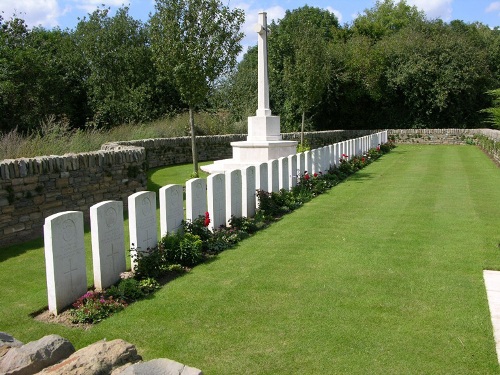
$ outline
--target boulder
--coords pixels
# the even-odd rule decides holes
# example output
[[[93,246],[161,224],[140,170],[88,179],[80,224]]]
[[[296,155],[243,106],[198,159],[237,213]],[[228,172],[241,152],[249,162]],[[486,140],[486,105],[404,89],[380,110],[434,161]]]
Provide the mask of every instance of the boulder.
[[[113,374],[114,375],[203,375],[202,371],[198,369],[184,365],[178,362],[169,359],[161,358],[145,362],[137,363],[127,367],[121,371]]]
[[[102,340],[77,351],[63,361],[40,372],[40,374],[45,374],[58,375],[69,374],[76,375],[109,374],[115,369],[131,362],[134,363],[142,359],[137,353],[135,346],[120,339],[109,341]]]
[[[23,343],[19,341],[12,336],[4,332],[0,332],[0,347],[4,346],[15,347],[19,347],[23,345]]]
[[[0,358],[4,356],[8,351],[10,348],[15,347],[19,347],[23,345],[23,343],[17,340],[12,336],[4,332],[0,332]]]
[[[19,347],[12,347],[0,360],[0,373],[8,375],[27,375],[34,374],[46,367],[54,364],[70,356],[75,350],[71,342],[57,335],[48,335],[36,341],[33,341]]]

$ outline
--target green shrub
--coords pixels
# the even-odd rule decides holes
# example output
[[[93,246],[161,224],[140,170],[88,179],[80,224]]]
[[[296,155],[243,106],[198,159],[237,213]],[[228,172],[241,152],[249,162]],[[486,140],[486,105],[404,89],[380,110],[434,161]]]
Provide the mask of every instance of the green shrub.
[[[160,240],[159,247],[165,254],[165,261],[169,264],[179,264],[183,266],[191,267],[202,262],[203,258],[202,247],[202,241],[198,235],[187,232],[188,233],[182,233],[168,234]]]
[[[134,253],[131,256],[135,262],[135,265],[133,270],[135,278],[141,280],[141,279],[152,278],[157,279],[167,272],[167,267],[168,265],[165,260],[165,255],[163,247],[155,247],[157,248],[150,249],[146,252],[142,252],[138,251]]]
[[[131,302],[135,301],[142,298],[147,294],[141,289],[140,281],[134,278],[130,278],[121,280],[117,285],[113,286],[106,290],[106,296],[111,297],[115,299],[122,299]],[[150,279],[144,279],[147,280],[152,280]]]

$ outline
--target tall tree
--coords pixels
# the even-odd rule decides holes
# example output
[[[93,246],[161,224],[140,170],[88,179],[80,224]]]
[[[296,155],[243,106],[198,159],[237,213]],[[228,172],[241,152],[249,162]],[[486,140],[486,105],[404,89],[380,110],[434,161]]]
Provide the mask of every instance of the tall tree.
[[[155,74],[152,63],[147,30],[143,24],[129,16],[127,7],[121,7],[111,18],[108,8],[97,10],[79,22],[73,35],[74,40],[85,65],[85,70],[82,78],[85,83],[89,102],[93,115],[92,121],[99,126],[107,127],[120,124],[147,120],[151,120]]]
[[[198,160],[196,146],[196,136],[194,118],[194,111],[207,97],[210,91],[218,80],[229,73],[236,64],[236,59],[242,48],[240,42],[244,35],[240,30],[244,20],[244,14],[242,10],[236,9],[232,10],[217,0],[156,0],[155,11],[151,18],[150,23],[153,58],[159,71],[171,79],[189,109],[194,174],[198,175]]]
[[[327,10],[306,6],[291,11],[287,11],[278,24],[272,23],[269,43],[270,65],[271,97],[284,121],[284,128],[288,130],[297,130],[295,125],[297,118],[301,118],[301,131],[303,132],[306,114],[314,108],[319,109],[321,100],[325,94],[328,83],[328,69],[327,45],[334,38],[335,30],[339,27],[337,17]]]
[[[81,114],[86,112],[80,108],[80,102],[85,102],[85,95],[82,87],[75,78],[74,53],[74,47],[69,32],[58,29],[49,30],[39,27],[29,29],[23,20],[15,16],[4,22],[0,16],[0,131],[8,131],[16,128],[20,131],[27,132],[35,130],[41,121],[49,117],[64,121],[74,125],[81,125]]]
[[[425,19],[425,15],[423,11],[419,11],[417,7],[408,5],[406,1],[402,0],[397,2],[393,0],[377,0],[375,6],[370,9],[365,9],[364,13],[355,19],[351,30],[355,33],[367,36],[375,40],[379,40],[386,36],[396,33],[413,23],[423,22]]]

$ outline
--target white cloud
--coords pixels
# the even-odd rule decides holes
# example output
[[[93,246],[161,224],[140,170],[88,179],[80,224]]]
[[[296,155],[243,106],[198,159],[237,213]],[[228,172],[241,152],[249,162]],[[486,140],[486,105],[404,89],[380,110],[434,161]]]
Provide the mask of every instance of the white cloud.
[[[486,8],[485,12],[489,13],[492,12],[500,11],[500,2],[492,2],[494,3],[490,3],[490,5]]]
[[[339,11],[335,9],[330,6],[329,6],[325,9],[327,10],[331,13],[333,13],[337,18],[339,22],[339,24],[342,24],[343,17],[340,11]]]
[[[11,18],[15,14],[20,18],[21,18],[31,27],[40,25],[49,28],[54,27],[58,25],[57,18],[64,14],[65,10],[62,10],[57,0],[2,0],[1,8],[3,18],[7,20]]]
[[[408,0],[407,3],[415,6],[419,9],[424,11],[429,19],[434,19],[439,18],[445,21],[451,20],[452,16],[452,0]]]
[[[254,25],[258,23],[258,13],[263,11],[267,13],[267,21],[269,25],[273,20],[276,22],[284,17],[285,13],[285,9],[280,6],[274,6],[266,9],[262,8],[255,8],[254,4],[246,3],[238,3],[234,5],[234,8],[239,8],[245,12],[245,21],[242,27],[242,31],[245,35],[241,43],[243,47],[243,54],[250,47],[257,44],[257,35],[254,29]]]

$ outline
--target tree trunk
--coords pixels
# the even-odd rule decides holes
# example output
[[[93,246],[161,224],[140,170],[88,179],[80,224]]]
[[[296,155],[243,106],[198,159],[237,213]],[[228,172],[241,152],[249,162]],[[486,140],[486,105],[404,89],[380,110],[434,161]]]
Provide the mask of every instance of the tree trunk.
[[[304,147],[304,135],[305,111],[303,111],[302,114],[301,134],[300,142],[302,151],[303,151]]]
[[[193,170],[193,177],[198,177],[198,158],[196,144],[195,124],[194,123],[194,111],[192,107],[189,107],[189,116],[191,135],[192,150]]]

